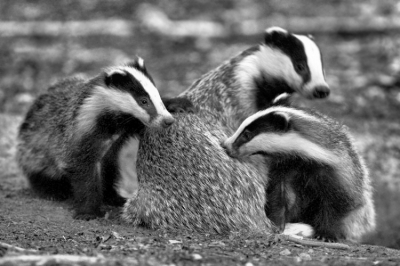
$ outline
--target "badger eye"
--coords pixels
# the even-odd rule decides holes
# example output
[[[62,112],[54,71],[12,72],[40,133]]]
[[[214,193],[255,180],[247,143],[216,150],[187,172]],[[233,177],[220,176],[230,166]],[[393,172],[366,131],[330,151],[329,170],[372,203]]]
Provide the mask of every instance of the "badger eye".
[[[297,72],[302,72],[306,70],[306,66],[304,64],[300,63],[299,63],[295,65],[295,68]]]
[[[148,105],[148,99],[147,98],[144,98],[140,99],[141,106],[142,105]]]
[[[251,132],[250,131],[246,129],[247,130],[243,131],[242,135],[244,139],[248,140],[248,138],[249,140],[251,136]]]

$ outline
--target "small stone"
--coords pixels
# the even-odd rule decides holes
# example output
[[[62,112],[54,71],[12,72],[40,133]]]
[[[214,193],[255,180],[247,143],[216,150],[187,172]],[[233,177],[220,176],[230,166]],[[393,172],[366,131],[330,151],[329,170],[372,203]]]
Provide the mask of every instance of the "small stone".
[[[244,265],[247,266],[253,266],[255,265],[251,262],[248,262]]]
[[[181,244],[182,242],[183,241],[173,240],[169,240],[169,243],[172,244]]]
[[[291,254],[291,252],[287,249],[286,249],[282,251],[281,250],[280,255],[282,255],[286,256]]]
[[[299,256],[301,260],[307,261],[312,259],[310,255],[306,253],[300,253]]]
[[[202,258],[203,257],[199,254],[192,254],[193,259],[196,260],[201,260]]]
[[[296,263],[300,263],[302,261],[300,257],[296,256],[294,259],[295,264]]]

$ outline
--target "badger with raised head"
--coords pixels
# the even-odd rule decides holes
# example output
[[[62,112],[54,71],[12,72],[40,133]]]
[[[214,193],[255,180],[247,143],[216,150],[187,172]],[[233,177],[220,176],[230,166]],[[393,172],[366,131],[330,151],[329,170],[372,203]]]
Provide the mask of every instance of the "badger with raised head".
[[[174,122],[172,115],[167,111],[153,82],[151,77],[148,73],[141,58],[137,58],[127,65],[111,67],[103,71],[98,75],[90,79],[78,78],[71,78],[60,82],[53,86],[44,94],[38,97],[31,107],[19,129],[18,140],[19,138],[17,157],[19,165],[28,179],[33,190],[42,196],[50,198],[63,199],[73,196],[75,213],[75,218],[82,219],[90,219],[102,215],[101,206],[103,201],[109,204],[118,205],[124,204],[125,200],[115,192],[115,188],[106,177],[101,175],[101,160],[113,141],[122,133],[136,136],[144,127],[159,128],[166,128]]]
[[[231,130],[235,130],[244,119],[258,111],[267,108],[275,97],[283,93],[297,93],[309,99],[321,99],[327,97],[331,91],[325,80],[320,50],[313,40],[307,36],[293,34],[279,27],[271,27],[266,30],[263,42],[244,51],[203,76],[192,84],[190,88],[183,92],[181,96],[187,97],[202,114],[202,109],[215,115],[217,120],[222,120],[225,126]]]
[[[246,117],[269,106],[274,98],[281,93],[298,93],[309,99],[319,99],[327,97],[331,91],[325,80],[320,50],[313,40],[307,36],[293,34],[281,28],[271,27],[266,30],[262,43],[249,48],[238,55],[228,60],[218,67],[204,75],[196,81],[179,96],[190,100],[193,104],[195,109],[200,117],[208,120],[212,119],[212,124],[221,125],[224,132],[230,135]],[[137,143],[137,139],[131,139],[119,147],[115,147],[107,158],[111,158],[105,162],[109,173],[120,173],[124,181],[136,180],[135,168]],[[132,154],[132,160],[125,160],[125,154]],[[191,125],[187,125],[189,132]],[[116,163],[114,158],[119,158]],[[115,168],[120,169],[115,172]],[[176,152],[172,149],[171,153]]]
[[[274,106],[258,112],[246,119],[232,136],[225,140],[223,145],[230,156],[237,158],[244,158],[256,154],[263,154],[269,158],[269,183],[267,191],[267,197],[266,212],[268,217],[279,226],[285,223],[305,223],[311,225],[315,230],[316,236],[328,240],[346,239],[359,240],[362,235],[374,229],[375,225],[375,213],[369,175],[362,159],[356,150],[345,126],[322,114],[312,111],[306,111],[282,105],[286,96],[280,96]]]

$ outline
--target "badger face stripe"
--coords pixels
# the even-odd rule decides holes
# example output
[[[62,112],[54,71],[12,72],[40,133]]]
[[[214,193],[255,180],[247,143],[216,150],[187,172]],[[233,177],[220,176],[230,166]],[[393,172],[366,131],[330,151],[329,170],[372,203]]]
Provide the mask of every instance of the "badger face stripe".
[[[269,39],[269,36],[266,36],[265,41],[266,45],[273,47],[280,50],[289,57],[292,63],[293,68],[298,75],[302,77],[303,84],[308,82],[310,79],[310,70],[308,64],[307,56],[303,42],[295,35],[282,31],[274,31],[275,35],[274,33]]]
[[[300,118],[301,119],[314,121],[319,123],[320,121],[319,119],[313,116],[306,113],[306,112],[288,107],[282,106],[274,106],[264,110],[260,111],[252,115],[243,121],[242,123],[234,134],[229,138],[229,142],[234,143],[236,139],[240,136],[241,133],[245,131],[247,127],[255,121],[261,118],[261,117],[265,117],[269,114],[274,112],[278,112],[278,113],[287,115],[287,119],[289,120],[291,116],[295,116]]]
[[[271,132],[256,135],[251,141],[244,144],[238,150],[239,157],[248,156],[260,152],[266,152],[269,154],[295,154],[306,159],[310,159],[331,165],[335,165],[341,160],[333,153],[329,150],[325,149],[317,144],[308,140],[300,135],[294,132],[283,134],[279,134]]]
[[[268,34],[270,34],[274,32],[278,32],[287,33],[287,30],[284,29],[276,26],[273,26],[268,28],[264,31]]]
[[[119,90],[111,90],[102,86],[96,86],[93,91],[92,95],[85,99],[79,111],[77,118],[77,132],[78,136],[86,133],[92,131],[96,124],[96,120],[105,110],[128,113],[133,115],[138,118],[144,123],[146,123],[142,121],[149,121],[150,117],[148,113],[143,109],[139,107],[137,103],[129,93],[125,91]]]
[[[150,74],[148,72],[143,59],[142,58],[137,56],[134,60],[126,64],[127,67],[135,68],[136,69],[143,73],[153,84],[154,85],[155,85],[154,81]]]
[[[320,50],[313,40],[307,37],[302,35],[293,35],[302,42],[305,52],[308,66],[310,73],[310,78],[309,82],[305,85],[306,89],[310,90],[317,86],[328,86],[325,80],[323,70],[322,59]]]
[[[166,109],[162,101],[157,89],[147,75],[138,69],[130,67],[122,67],[118,69],[118,71],[123,70],[126,75],[122,82],[116,84],[112,84],[113,87],[120,90],[128,92],[133,98],[136,103],[133,109],[129,113],[141,120],[145,124],[148,126],[158,126],[162,119],[167,118],[171,118],[172,116]],[[146,116],[141,115],[144,111],[148,114]],[[137,108],[142,110],[138,112]],[[142,116],[140,116],[139,118],[138,114]]]
[[[284,89],[290,92],[299,91],[303,84],[303,78],[293,70],[293,64],[290,58],[279,49],[265,45],[261,45],[258,50],[252,52],[252,54],[246,56],[240,61],[235,69],[235,79],[240,86],[239,94],[238,97],[245,103],[249,102],[249,106],[252,106],[254,102],[263,101],[270,103],[275,98],[277,94],[282,93]],[[260,104],[259,109],[267,107]]]

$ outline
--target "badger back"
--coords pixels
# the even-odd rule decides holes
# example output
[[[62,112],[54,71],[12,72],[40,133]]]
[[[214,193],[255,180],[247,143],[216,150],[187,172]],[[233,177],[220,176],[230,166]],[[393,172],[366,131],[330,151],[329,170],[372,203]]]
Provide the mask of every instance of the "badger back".
[[[219,125],[212,125],[195,115],[181,115],[176,118],[174,125],[164,131],[155,131],[147,129],[140,141],[137,163],[137,169],[139,185],[138,193],[126,203],[123,216],[127,221],[136,225],[143,224],[151,228],[180,228],[198,231],[204,231],[219,232],[245,230],[268,230],[271,226],[264,213],[265,196],[264,189],[264,178],[257,167],[252,164],[235,160],[229,157],[220,146],[220,142],[226,137]]]

